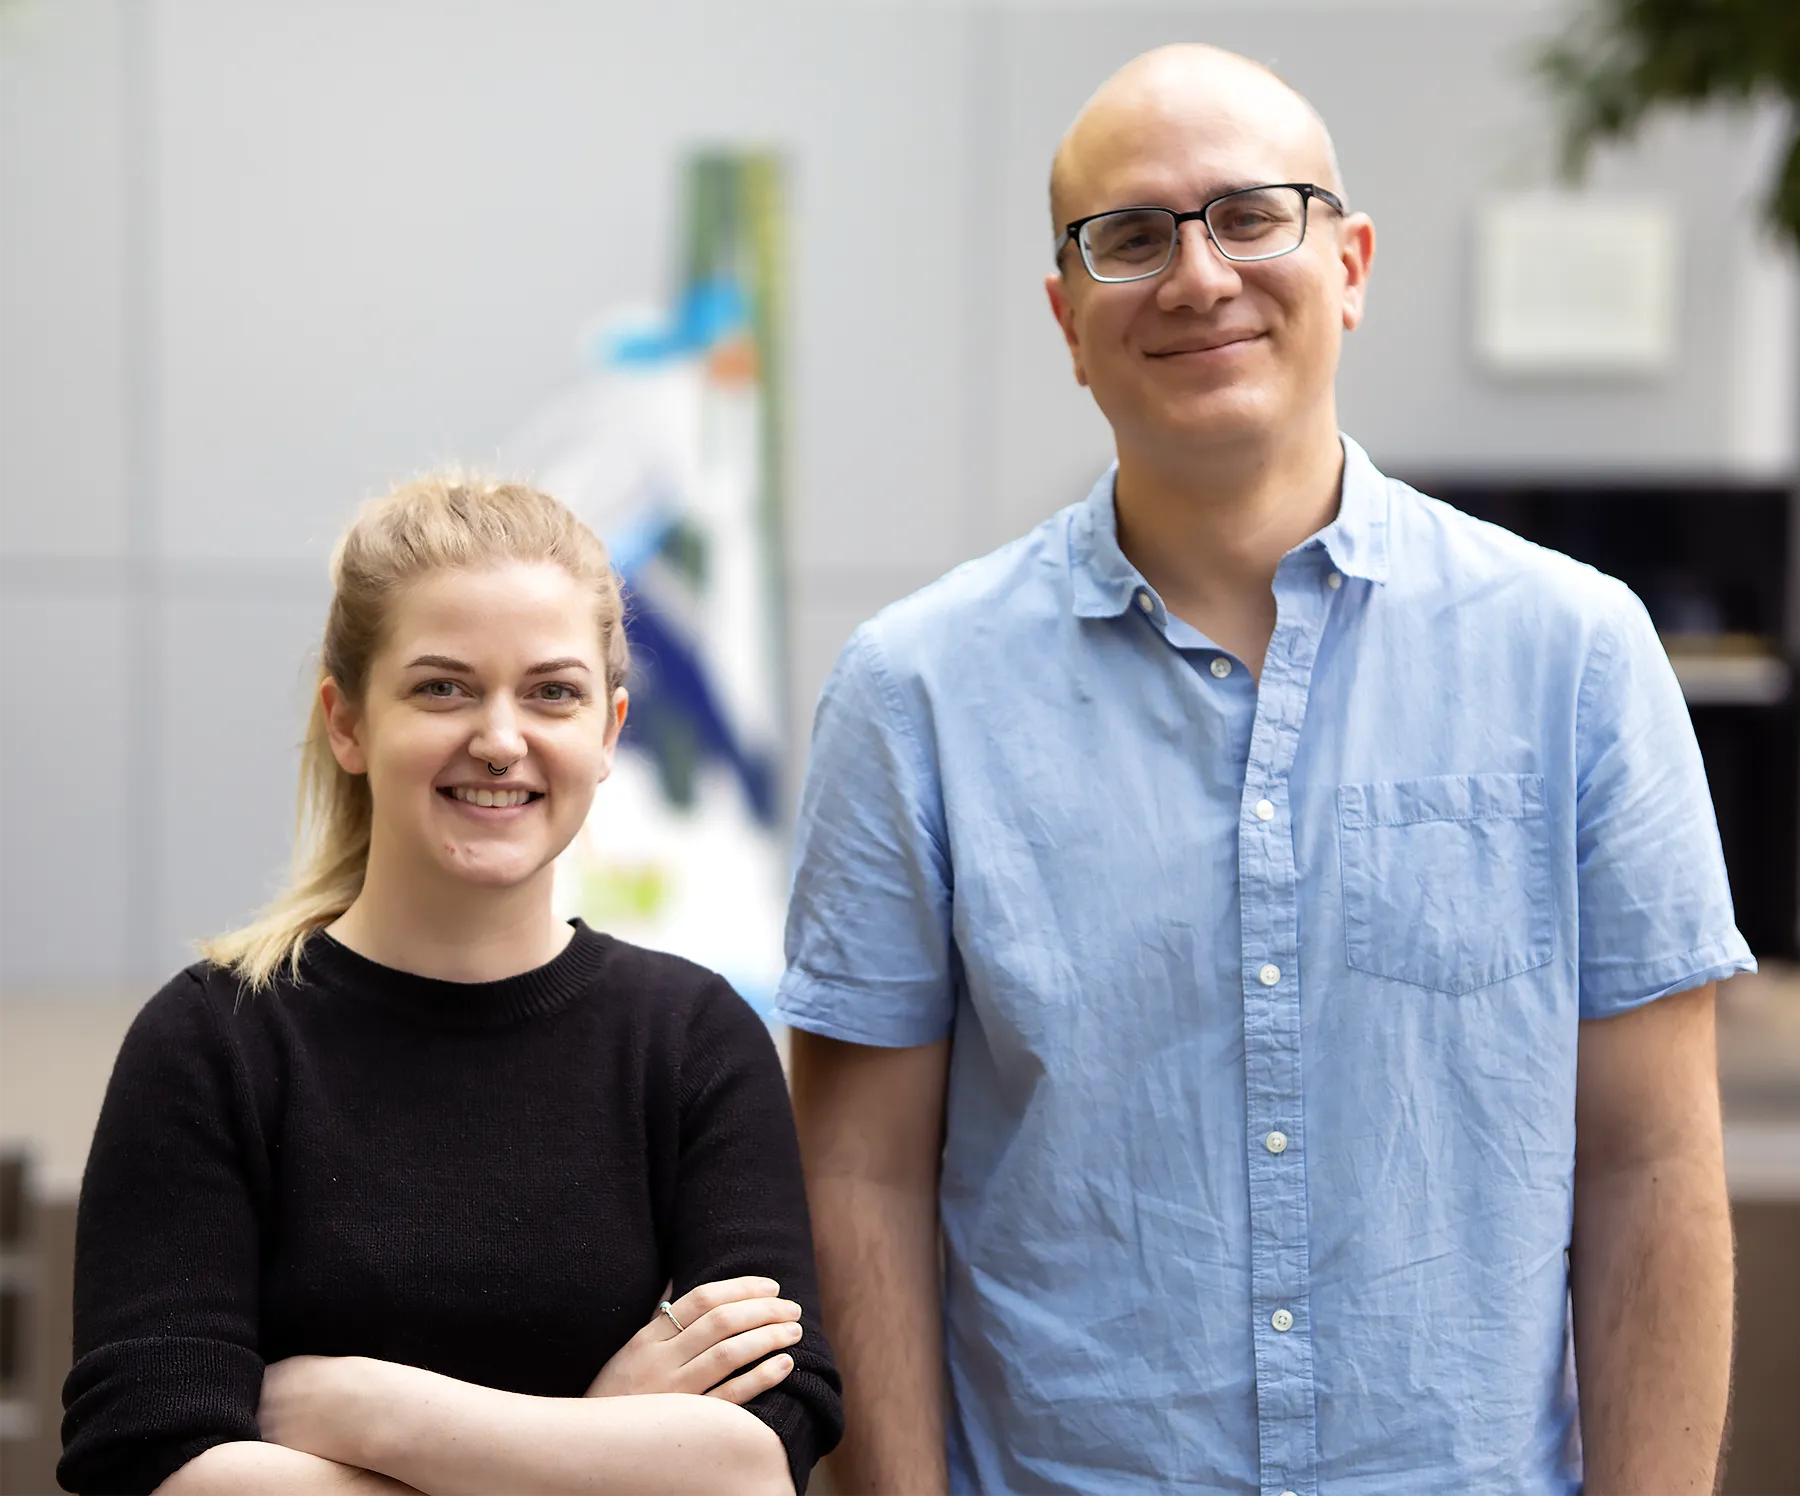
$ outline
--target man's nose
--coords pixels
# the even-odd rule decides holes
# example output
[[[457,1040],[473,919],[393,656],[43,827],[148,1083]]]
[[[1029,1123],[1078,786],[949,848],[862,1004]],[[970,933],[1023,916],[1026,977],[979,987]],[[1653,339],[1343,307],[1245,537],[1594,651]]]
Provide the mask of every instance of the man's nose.
[[[1221,254],[1202,221],[1196,219],[1180,225],[1173,258],[1161,277],[1156,297],[1166,311],[1185,305],[1204,309],[1240,292],[1242,284],[1238,266]]]

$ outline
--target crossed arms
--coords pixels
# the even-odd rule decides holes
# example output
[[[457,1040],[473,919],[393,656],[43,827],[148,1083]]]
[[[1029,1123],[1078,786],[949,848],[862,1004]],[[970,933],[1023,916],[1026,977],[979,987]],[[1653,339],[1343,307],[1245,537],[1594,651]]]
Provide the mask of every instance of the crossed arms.
[[[252,1489],[278,1496],[423,1492],[430,1496],[484,1496],[499,1489],[531,1496],[741,1491],[750,1496],[792,1496],[793,1486],[780,1438],[741,1405],[779,1383],[793,1367],[781,1349],[798,1339],[800,1305],[774,1296],[779,1286],[767,1279],[744,1278],[699,1286],[672,1306],[682,1332],[658,1316],[609,1360],[584,1398],[532,1397],[479,1386],[408,1366],[361,1357],[298,1356],[276,1363],[266,1371],[258,1419],[264,1441],[216,1444],[183,1466],[158,1488],[162,1496],[220,1496]]]

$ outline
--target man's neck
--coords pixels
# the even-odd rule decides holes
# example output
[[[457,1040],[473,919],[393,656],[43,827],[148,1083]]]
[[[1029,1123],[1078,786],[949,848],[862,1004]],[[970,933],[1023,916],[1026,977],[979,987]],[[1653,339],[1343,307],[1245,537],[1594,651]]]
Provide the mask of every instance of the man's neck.
[[[328,932],[355,952],[381,964],[422,976],[454,982],[479,982],[505,979],[546,964],[564,949],[572,935],[572,927],[554,918],[552,872],[548,866],[524,883],[510,888],[480,887],[432,876],[432,871],[395,866],[396,859],[383,856],[377,840],[361,894]]]
[[[1121,448],[1115,498],[1119,547],[1173,612],[1258,673],[1276,622],[1273,579],[1283,556],[1331,522],[1338,510],[1344,459],[1334,426],[1321,438],[1296,441],[1280,449],[1262,446],[1213,451],[1186,463],[1145,460]]]

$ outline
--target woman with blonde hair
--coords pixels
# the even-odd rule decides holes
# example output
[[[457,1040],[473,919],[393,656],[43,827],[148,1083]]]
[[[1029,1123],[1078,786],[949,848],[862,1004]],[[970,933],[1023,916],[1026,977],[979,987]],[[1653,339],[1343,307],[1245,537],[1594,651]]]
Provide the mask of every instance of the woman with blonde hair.
[[[763,1024],[716,974],[553,917],[552,862],[577,831],[611,765],[627,707],[627,651],[618,586],[602,544],[555,500],[522,486],[447,477],[419,480],[366,507],[340,543],[302,772],[302,820],[291,887],[252,925],[214,941],[139,1014],[119,1054],[87,1166],[78,1221],[74,1366],[65,1388],[63,1484],[72,1491],[465,1493],[796,1492],[842,1430],[838,1379],[820,1329],[800,1162],[778,1060]]]

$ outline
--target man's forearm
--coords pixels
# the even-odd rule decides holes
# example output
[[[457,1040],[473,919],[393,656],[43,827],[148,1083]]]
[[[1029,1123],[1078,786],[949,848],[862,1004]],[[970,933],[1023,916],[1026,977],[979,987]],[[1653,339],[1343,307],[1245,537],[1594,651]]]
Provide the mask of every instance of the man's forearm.
[[[1587,1496],[1709,1496],[1716,1486],[1729,1394],[1732,1330],[1733,1272],[1730,1215],[1722,1168],[1714,1158],[1642,1164],[1591,1178],[1577,1170],[1572,1292]]]
[[[941,1294],[935,1186],[912,1190],[826,1174],[810,1176],[822,1309],[843,1378],[846,1433],[830,1464],[836,1489],[846,1496],[939,1496],[947,1490],[944,1429]]]

